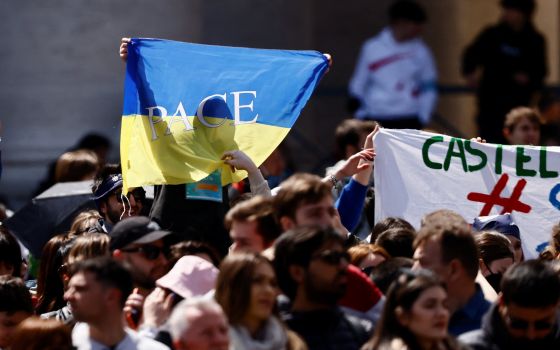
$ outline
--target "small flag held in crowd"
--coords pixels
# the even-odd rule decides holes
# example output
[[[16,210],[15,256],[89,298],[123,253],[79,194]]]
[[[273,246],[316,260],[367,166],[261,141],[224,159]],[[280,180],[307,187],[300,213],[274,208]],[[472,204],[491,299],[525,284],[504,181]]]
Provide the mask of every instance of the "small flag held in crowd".
[[[328,62],[324,55],[315,51],[288,51],[212,46],[155,39],[132,39],[128,47],[128,53],[121,135],[121,158],[124,184],[123,189],[150,184],[179,184],[196,182],[221,169],[222,185],[242,180],[247,174],[240,171],[233,173],[220,159],[224,151],[239,149],[246,153],[257,165],[261,164],[287,135],[318,82],[328,68]]]

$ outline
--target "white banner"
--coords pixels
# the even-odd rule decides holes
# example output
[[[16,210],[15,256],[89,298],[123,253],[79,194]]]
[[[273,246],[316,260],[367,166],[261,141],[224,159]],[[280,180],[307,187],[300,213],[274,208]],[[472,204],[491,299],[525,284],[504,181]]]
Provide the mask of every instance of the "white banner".
[[[453,137],[414,130],[403,130],[381,129],[374,138],[376,152],[374,173],[375,181],[375,221],[390,217],[402,217],[418,229],[423,216],[438,209],[450,209],[460,214],[471,224],[476,216],[494,215],[510,212],[515,223],[520,229],[523,248],[526,257],[536,257],[539,251],[550,239],[552,226],[560,221],[560,147],[522,146],[511,146],[481,143]]]

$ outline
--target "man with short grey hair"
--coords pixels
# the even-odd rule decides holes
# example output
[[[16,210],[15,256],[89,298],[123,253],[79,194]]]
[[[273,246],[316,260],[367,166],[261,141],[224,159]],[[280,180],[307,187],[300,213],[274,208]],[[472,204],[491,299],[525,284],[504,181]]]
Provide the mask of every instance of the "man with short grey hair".
[[[191,299],[182,301],[174,309],[168,321],[168,326],[172,339],[175,350],[229,350],[229,332],[228,321],[221,307],[214,300],[203,297],[196,297]]]

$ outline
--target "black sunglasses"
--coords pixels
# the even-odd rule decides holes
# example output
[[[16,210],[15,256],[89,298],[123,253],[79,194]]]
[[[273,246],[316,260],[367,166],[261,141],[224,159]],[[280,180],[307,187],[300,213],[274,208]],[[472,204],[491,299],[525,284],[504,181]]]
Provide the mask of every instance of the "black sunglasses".
[[[524,330],[528,329],[531,323],[533,324],[534,329],[540,331],[549,330],[555,325],[549,321],[539,320],[532,322],[528,321],[523,319],[515,318],[508,316],[509,321],[508,323],[511,329]]]
[[[345,251],[329,251],[327,250],[313,256],[312,259],[319,259],[329,264],[336,265],[340,264],[340,262],[343,258],[346,262],[350,262],[350,255]]]
[[[162,254],[166,257],[170,256],[169,255],[169,247],[165,247],[167,246],[161,248],[157,246],[151,245],[145,245],[134,248],[122,249],[120,251],[132,253],[134,252],[138,252],[142,253],[145,257],[146,259],[151,260],[155,260]]]
[[[127,193],[127,198],[130,199],[132,195],[133,196],[135,201],[138,202],[142,202],[144,201],[146,197],[146,193],[144,189],[140,187],[133,190]],[[119,190],[114,193],[116,200],[120,203],[122,203],[123,199],[122,191]]]

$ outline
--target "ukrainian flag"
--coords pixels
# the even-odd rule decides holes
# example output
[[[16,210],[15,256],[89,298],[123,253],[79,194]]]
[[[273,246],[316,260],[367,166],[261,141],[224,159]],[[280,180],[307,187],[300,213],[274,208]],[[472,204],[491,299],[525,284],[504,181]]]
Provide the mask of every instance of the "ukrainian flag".
[[[317,51],[287,51],[214,46],[153,39],[132,39],[128,51],[121,135],[121,155],[124,189],[149,184],[179,184],[199,181],[220,168],[223,185],[242,180],[247,174],[241,171],[233,173],[220,159],[224,151],[240,149],[259,166],[287,135],[318,82],[328,68],[327,58]]]

